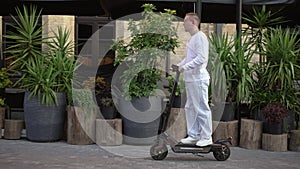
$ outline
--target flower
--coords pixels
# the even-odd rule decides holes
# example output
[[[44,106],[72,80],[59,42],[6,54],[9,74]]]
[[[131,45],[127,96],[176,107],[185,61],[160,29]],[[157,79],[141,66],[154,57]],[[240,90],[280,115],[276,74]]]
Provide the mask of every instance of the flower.
[[[269,103],[268,105],[263,108],[263,114],[267,121],[280,123],[282,120],[283,119],[288,116],[288,111],[284,106],[279,103]]]

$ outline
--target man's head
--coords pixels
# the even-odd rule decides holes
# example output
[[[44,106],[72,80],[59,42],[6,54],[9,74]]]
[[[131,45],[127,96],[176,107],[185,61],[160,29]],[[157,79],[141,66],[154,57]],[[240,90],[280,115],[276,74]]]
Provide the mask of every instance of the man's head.
[[[200,24],[200,20],[199,16],[195,13],[187,13],[185,16],[184,21],[184,25],[185,31],[190,33],[196,29],[198,30],[199,24]]]

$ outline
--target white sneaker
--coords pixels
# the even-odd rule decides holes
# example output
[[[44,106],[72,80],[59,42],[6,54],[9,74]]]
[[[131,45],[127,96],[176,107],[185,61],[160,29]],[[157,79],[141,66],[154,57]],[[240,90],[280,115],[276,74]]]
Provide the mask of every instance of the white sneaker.
[[[193,138],[189,136],[187,138],[181,139],[181,143],[186,144],[194,144],[200,139]]]
[[[201,147],[213,144],[212,138],[208,138],[210,139],[205,139],[199,140],[196,144],[197,146],[201,146]]]

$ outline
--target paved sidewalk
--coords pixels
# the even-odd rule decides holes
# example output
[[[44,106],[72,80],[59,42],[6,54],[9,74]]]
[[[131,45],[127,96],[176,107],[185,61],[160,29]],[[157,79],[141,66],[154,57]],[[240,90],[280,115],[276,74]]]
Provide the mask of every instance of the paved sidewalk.
[[[133,146],[127,145],[104,147],[100,147],[95,144],[93,145],[70,145],[65,142],[39,143],[31,142],[24,139],[20,140],[10,140],[0,139],[0,169],[103,169],[172,169],[176,168],[185,169],[190,169],[194,168],[201,169],[282,169],[300,169],[300,152],[273,152],[261,150],[249,150],[237,147],[231,147],[231,156],[227,161],[221,162],[215,160],[212,154],[203,154],[203,157],[196,156],[191,154],[175,154],[170,150],[167,158],[162,161],[156,161],[151,158],[149,154],[149,146]]]

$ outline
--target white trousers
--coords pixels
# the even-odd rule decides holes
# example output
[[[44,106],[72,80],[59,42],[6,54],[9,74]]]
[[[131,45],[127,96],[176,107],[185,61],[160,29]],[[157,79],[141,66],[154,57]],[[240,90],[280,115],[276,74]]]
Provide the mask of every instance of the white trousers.
[[[185,85],[187,95],[187,99],[185,107],[186,116],[187,124],[187,129],[188,135],[194,138],[203,139],[207,139],[211,138],[212,134],[212,117],[210,108],[208,104],[208,92],[209,80],[202,80],[200,81],[190,82],[186,82]]]

